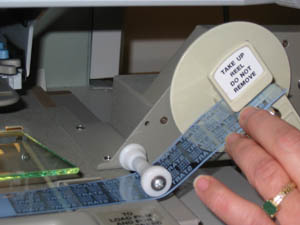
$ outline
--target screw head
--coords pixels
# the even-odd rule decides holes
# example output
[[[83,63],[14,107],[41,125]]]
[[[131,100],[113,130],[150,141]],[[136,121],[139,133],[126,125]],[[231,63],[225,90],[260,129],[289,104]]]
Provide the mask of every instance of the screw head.
[[[163,116],[160,120],[161,125],[162,124],[166,124],[168,122],[168,118],[165,116]]]
[[[103,157],[105,161],[107,161],[111,160],[111,156],[110,155],[106,155]]]
[[[162,190],[166,185],[166,180],[165,178],[161,176],[158,176],[154,178],[151,183],[151,188],[152,186],[153,190],[158,191]]]
[[[26,161],[30,159],[30,158],[29,154],[25,153],[24,152],[21,156],[21,159],[24,161]]]
[[[78,124],[76,127],[77,130],[79,131],[83,131],[85,128],[85,126],[81,124]]]

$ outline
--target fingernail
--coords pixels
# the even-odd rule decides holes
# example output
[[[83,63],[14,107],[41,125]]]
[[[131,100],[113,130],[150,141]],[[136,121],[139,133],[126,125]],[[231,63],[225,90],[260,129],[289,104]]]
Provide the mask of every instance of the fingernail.
[[[241,125],[245,124],[245,123],[251,115],[259,110],[260,109],[258,109],[254,107],[247,107],[243,109],[240,113],[239,117],[239,121]]]
[[[209,181],[208,177],[207,177],[203,175],[199,175],[194,181],[194,188],[200,191],[202,191],[202,192],[207,190],[209,186]]]

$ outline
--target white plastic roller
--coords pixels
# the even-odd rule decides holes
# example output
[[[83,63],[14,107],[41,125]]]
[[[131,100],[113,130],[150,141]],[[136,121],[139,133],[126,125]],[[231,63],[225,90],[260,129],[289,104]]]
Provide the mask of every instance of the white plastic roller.
[[[136,171],[141,177],[141,185],[144,191],[150,196],[155,197],[160,196],[164,194],[168,191],[171,186],[172,182],[172,177],[168,170],[161,166],[154,166],[149,164],[147,160],[146,152],[143,146],[134,143],[128,145],[123,148],[119,156],[119,161],[123,168],[127,170]]]

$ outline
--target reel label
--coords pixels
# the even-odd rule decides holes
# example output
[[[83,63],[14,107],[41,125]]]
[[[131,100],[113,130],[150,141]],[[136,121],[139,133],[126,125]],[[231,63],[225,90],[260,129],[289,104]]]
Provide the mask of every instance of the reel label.
[[[245,91],[250,84],[251,84],[259,77],[263,74],[264,70],[263,68],[252,51],[248,46],[244,46],[236,51],[232,54],[219,66],[214,75],[214,78],[216,81],[226,94],[231,101],[238,97],[241,93]]]

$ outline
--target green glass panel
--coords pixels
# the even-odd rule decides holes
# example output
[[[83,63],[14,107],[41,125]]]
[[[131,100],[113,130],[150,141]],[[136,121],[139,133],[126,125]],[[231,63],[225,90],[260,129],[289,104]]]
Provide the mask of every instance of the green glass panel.
[[[27,178],[33,178],[53,176],[67,175],[71,175],[79,173],[79,168],[75,166],[52,151],[35,139],[22,131],[0,131],[0,181],[4,181],[16,179]]]

